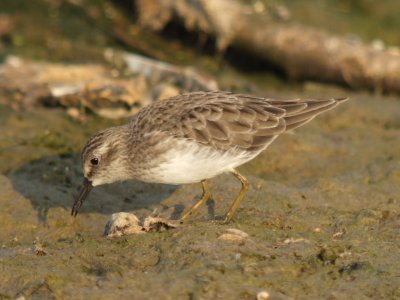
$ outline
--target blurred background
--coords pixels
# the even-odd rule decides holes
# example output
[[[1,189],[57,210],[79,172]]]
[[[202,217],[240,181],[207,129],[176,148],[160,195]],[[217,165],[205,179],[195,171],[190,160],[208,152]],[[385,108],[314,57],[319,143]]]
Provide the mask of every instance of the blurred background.
[[[0,298],[102,298],[129,297],[133,299],[159,298],[164,299],[196,298],[255,299],[260,291],[267,290],[274,299],[400,298],[399,266],[400,186],[400,5],[398,0],[320,0],[316,1],[262,0],[0,0],[0,259]],[[176,217],[200,195],[198,185],[176,187],[130,182],[101,187],[94,190],[77,219],[70,218],[70,208],[82,180],[80,151],[88,137],[101,129],[125,123],[143,106],[181,93],[201,90],[222,90],[280,99],[350,97],[350,101],[319,117],[300,129],[282,136],[257,158],[239,169],[250,178],[253,187],[237,214],[232,227],[243,229],[253,242],[227,243],[217,238],[225,228],[211,223],[210,219],[226,210],[229,201],[237,191],[237,182],[223,176],[212,181],[215,202],[185,227],[176,231],[109,241],[101,237],[102,229],[111,213],[132,210],[141,218],[156,210]]]

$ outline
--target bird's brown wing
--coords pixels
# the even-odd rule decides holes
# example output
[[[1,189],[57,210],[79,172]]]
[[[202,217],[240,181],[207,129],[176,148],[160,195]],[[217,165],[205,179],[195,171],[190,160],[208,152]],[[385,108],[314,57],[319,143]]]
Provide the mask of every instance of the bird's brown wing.
[[[175,97],[160,101],[142,110],[133,121],[134,126],[148,132],[155,130],[177,137],[190,139],[202,144],[210,146],[223,151],[234,149],[258,152],[262,150],[278,135],[287,130],[296,128],[310,121],[317,115],[334,107],[346,98],[315,100],[280,100],[266,99],[248,95],[233,94],[226,92],[196,92],[179,95]]]
[[[175,136],[194,140],[199,143],[211,146],[217,149],[222,150],[235,149],[239,150],[258,151],[266,147],[274,138],[285,130],[285,122],[283,118],[285,114],[285,109],[273,106],[262,98],[224,93],[220,94],[212,93],[209,97],[208,101],[199,101],[198,104],[192,102],[188,105],[188,109],[182,113],[179,120],[172,129]]]
[[[286,131],[294,129],[303,125],[310,121],[319,114],[329,110],[335,107],[342,102],[346,101],[349,98],[334,98],[330,99],[326,99],[288,100],[268,100],[269,103],[274,106],[285,110],[286,112],[284,117],[286,125]]]

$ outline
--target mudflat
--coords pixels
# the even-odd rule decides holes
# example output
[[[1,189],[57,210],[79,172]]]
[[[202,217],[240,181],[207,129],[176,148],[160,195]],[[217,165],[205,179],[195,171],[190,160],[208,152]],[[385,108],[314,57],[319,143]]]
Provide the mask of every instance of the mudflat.
[[[84,126],[58,109],[38,108],[17,112],[5,105],[1,107],[0,174],[0,242],[0,297],[5,299],[20,296],[28,298],[69,298],[106,299],[120,297],[135,299],[151,298],[170,299],[203,298],[252,299],[262,291],[267,291],[273,299],[345,298],[350,295],[355,298],[400,298],[399,248],[400,204],[400,103],[393,98],[336,89],[335,92],[351,97],[349,101],[293,132],[279,137],[264,153],[240,169],[250,180],[252,186],[230,225],[220,225],[213,220],[224,213],[239,190],[239,183],[231,176],[223,175],[211,180],[212,200],[185,224],[170,230],[106,239],[103,235],[104,227],[112,212],[132,212],[142,219],[156,210],[166,217],[177,218],[200,197],[200,187],[196,185],[174,186],[150,184],[133,181],[94,188],[77,218],[70,217],[70,209],[82,179],[79,151],[88,136],[113,122],[91,116]],[[321,88],[298,97],[314,94],[326,97],[334,91]]]

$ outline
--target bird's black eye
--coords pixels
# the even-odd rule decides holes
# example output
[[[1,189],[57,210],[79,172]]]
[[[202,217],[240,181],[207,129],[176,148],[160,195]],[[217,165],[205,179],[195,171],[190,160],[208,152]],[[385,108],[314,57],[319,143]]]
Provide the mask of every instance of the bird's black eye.
[[[91,164],[94,165],[98,165],[99,161],[98,158],[92,158],[90,161]]]

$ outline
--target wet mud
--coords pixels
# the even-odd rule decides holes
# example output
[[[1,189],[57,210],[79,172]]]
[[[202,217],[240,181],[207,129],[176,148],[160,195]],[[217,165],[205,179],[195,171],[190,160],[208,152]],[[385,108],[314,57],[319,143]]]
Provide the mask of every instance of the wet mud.
[[[222,89],[254,93],[267,97],[293,98],[350,96],[351,100],[293,132],[281,136],[260,156],[240,168],[252,185],[231,224],[221,226],[217,221],[224,215],[240,188],[240,183],[227,173],[211,180],[212,199],[184,224],[174,229],[110,238],[102,236],[112,213],[131,212],[142,220],[156,211],[163,217],[177,220],[201,195],[201,184],[178,186],[151,184],[132,181],[94,188],[75,219],[70,215],[71,207],[82,181],[79,152],[88,137],[97,131],[127,121],[105,119],[95,115],[85,115],[84,122],[68,116],[62,108],[18,106],[18,99],[32,104],[32,86],[27,86],[26,95],[19,89],[0,94],[0,299],[258,299],[304,299],[400,299],[400,97],[377,95],[304,82],[291,83],[264,70],[252,71],[238,68],[233,62],[220,62],[197,43],[197,51],[172,39],[139,32],[134,24],[125,29],[134,35],[138,49],[153,50],[154,56],[173,64],[190,65],[212,74]],[[10,55],[50,62],[62,62],[104,64],[105,47],[121,48],[121,44],[110,33],[110,16],[116,23],[121,16],[109,1],[38,1],[32,2],[11,0],[1,4],[2,19],[7,16],[12,22],[10,32],[0,36],[0,58],[3,62]],[[294,20],[352,36],[356,34],[366,41],[380,38],[389,44],[399,44],[398,30],[397,1],[388,0],[383,2],[359,1],[323,1],[317,5],[305,5],[303,1],[289,1]],[[86,18],[85,9],[96,18]]]
[[[260,156],[240,169],[249,179],[252,186],[231,224],[221,225],[215,221],[225,213],[240,188],[239,182],[227,173],[211,180],[212,200],[184,225],[166,231],[112,238],[103,237],[104,228],[111,214],[117,212],[134,212],[141,220],[156,210],[163,216],[176,219],[202,195],[200,185],[171,186],[143,183],[136,181],[113,184],[94,189],[76,218],[70,217],[70,209],[82,179],[79,157],[79,149],[90,134],[115,122],[92,116],[84,126],[57,109],[37,109],[16,113],[4,105],[0,111],[1,126],[0,225],[0,298],[9,299],[22,296],[28,299],[66,298],[107,299],[119,297],[134,299],[152,298],[169,299],[255,299],[260,292],[267,291],[271,299],[343,299],[351,295],[356,299],[375,298],[395,299],[400,297],[399,249],[400,209],[400,121],[400,102],[387,97],[350,93],[351,100],[292,133],[281,136]],[[333,90],[309,89],[303,96],[325,95]],[[343,94],[349,91],[335,90]]]

